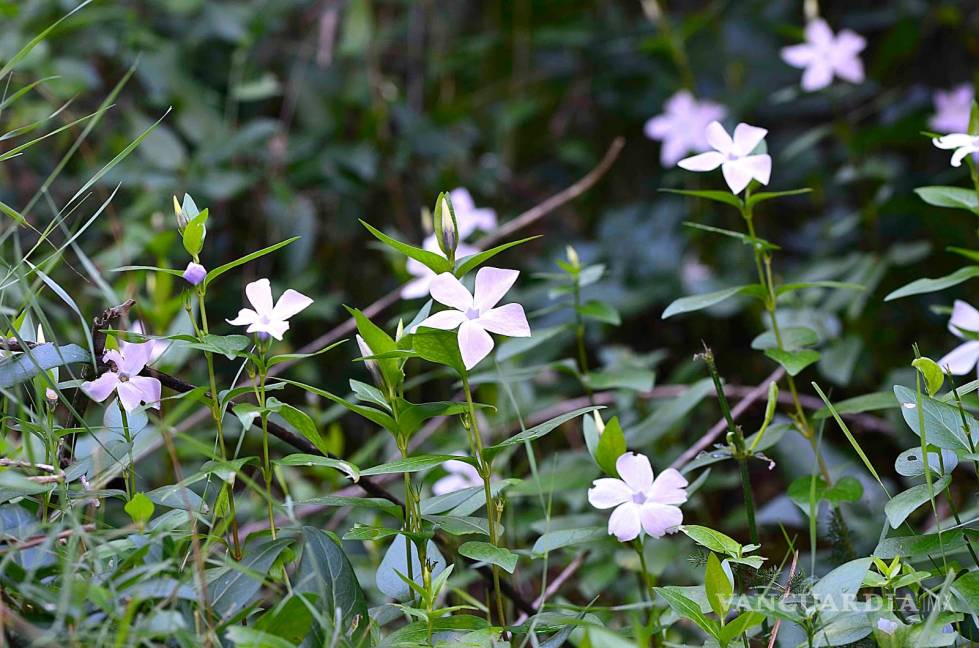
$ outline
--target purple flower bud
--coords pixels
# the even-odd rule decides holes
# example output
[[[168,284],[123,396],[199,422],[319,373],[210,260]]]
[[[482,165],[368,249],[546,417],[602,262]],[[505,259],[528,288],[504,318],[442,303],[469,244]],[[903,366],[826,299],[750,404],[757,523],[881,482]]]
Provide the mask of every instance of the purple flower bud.
[[[205,278],[207,274],[205,267],[198,263],[190,262],[187,266],[182,276],[189,284],[196,286],[200,284]]]

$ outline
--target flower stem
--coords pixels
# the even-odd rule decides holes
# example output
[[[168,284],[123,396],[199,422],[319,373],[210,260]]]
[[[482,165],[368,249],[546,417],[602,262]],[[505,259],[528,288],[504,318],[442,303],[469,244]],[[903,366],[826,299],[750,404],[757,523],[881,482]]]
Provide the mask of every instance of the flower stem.
[[[133,444],[129,425],[127,412],[123,406],[121,401],[116,401],[120,412],[124,438],[126,438],[129,462],[124,472],[124,480],[127,496],[127,501],[131,500],[136,491],[135,486]]]
[[[581,301],[580,279],[579,275],[574,275],[573,291],[576,340],[578,357],[577,362],[580,379],[590,400],[594,405],[593,391],[589,381],[589,369],[588,365],[585,341],[585,325],[580,311]]]

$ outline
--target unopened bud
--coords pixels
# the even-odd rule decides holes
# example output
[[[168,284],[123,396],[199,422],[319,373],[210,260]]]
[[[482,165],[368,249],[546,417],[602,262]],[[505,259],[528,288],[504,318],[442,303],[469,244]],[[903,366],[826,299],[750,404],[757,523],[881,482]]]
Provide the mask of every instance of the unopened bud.
[[[575,249],[569,244],[566,248],[566,253],[569,264],[576,269],[580,268],[580,259]]]
[[[404,323],[403,319],[399,319],[398,327],[397,328],[395,338],[395,342],[400,341],[404,334]]]
[[[365,360],[365,363],[376,385],[380,387],[383,383],[378,364],[376,360]],[[373,352],[362,337],[359,334],[355,336],[361,355],[366,358],[375,354]]]
[[[182,232],[188,223],[189,221],[180,204],[175,195],[173,197],[173,205],[179,231]]]
[[[206,279],[207,272],[206,268],[201,264],[194,262],[189,262],[182,276],[189,283],[194,286],[198,285]]]
[[[443,253],[450,261],[454,261],[456,248],[459,242],[457,222],[451,205],[451,201],[447,194],[441,194],[434,214],[436,238],[439,246]]]

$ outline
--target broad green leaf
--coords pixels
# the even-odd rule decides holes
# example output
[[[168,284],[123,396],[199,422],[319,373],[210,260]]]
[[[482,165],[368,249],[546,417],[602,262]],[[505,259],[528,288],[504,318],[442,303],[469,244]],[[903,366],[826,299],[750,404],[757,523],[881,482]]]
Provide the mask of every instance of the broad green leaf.
[[[932,397],[940,390],[944,382],[945,376],[943,369],[935,362],[929,358],[925,357],[920,357],[912,361],[912,366],[918,370],[925,379],[928,395]]]
[[[566,546],[572,546],[576,547],[584,543],[602,540],[610,536],[606,527],[588,527],[558,530],[545,533],[538,538],[533,547],[533,554],[544,554]]]
[[[400,399],[399,406],[398,424],[403,435],[410,436],[426,421],[434,417],[459,415],[468,411],[468,405],[464,402],[443,401],[415,404]],[[487,404],[474,404],[475,409],[490,408]]]
[[[459,349],[456,331],[447,331],[435,329],[421,328],[411,336],[412,349],[421,357],[431,362],[447,366],[455,370],[459,375],[463,375],[466,371]]]
[[[943,476],[933,484],[933,491],[927,483],[919,485],[897,494],[885,504],[885,513],[892,528],[896,529],[919,507],[930,500],[932,493],[937,494],[944,490],[951,480],[951,476]]]
[[[742,552],[742,545],[728,536],[711,528],[697,525],[681,525],[680,530],[695,542],[712,551],[726,556],[739,557]]]
[[[597,300],[591,300],[578,307],[578,313],[585,319],[592,320],[618,326],[621,322],[621,317],[619,313],[615,308],[608,304]]]
[[[840,401],[834,405],[836,410],[839,414],[848,414],[896,408],[899,404],[893,392],[875,392]],[[812,414],[815,419],[823,419],[829,417],[830,413],[828,409],[824,407]]]
[[[208,272],[204,280],[203,285],[206,289],[216,278],[229,271],[235,268],[273,252],[290,244],[302,237],[296,236],[253,252],[233,261],[222,265]]]
[[[244,335],[223,335],[207,334],[199,341],[194,340],[186,342],[186,347],[225,356],[231,361],[237,357],[251,345],[251,339]]]
[[[279,403],[276,413],[325,455],[330,453],[330,447],[326,440],[322,437],[316,424],[311,417],[304,412],[293,406],[285,403]]]
[[[870,556],[848,562],[832,570],[812,587],[812,594],[819,603],[833,603],[839,606],[846,605],[847,600],[852,601],[857,594],[863,582],[865,575],[873,560]]]
[[[930,556],[941,555],[950,556],[957,552],[965,551],[967,537],[974,542],[979,538],[979,531],[968,529],[955,529],[947,531],[943,531],[940,539],[938,533],[919,534],[886,538],[880,541],[873,553],[876,557],[883,559],[890,559],[899,556],[913,560],[924,560]]]
[[[748,284],[750,285],[735,286],[708,293],[681,298],[672,302],[663,313],[662,319],[666,319],[675,315],[705,309],[722,302],[730,298],[741,295],[749,295],[760,299],[764,299],[764,290],[759,284]]]
[[[392,537],[399,534],[400,530],[381,527],[376,527],[360,525],[356,525],[343,535],[344,540],[366,541],[369,540],[374,541]]]
[[[739,240],[744,244],[764,250],[774,251],[780,249],[780,247],[764,239],[750,236],[744,233],[729,230],[710,226],[694,222],[683,222],[684,225],[691,228],[718,234]]]
[[[706,594],[711,608],[721,619],[725,618],[730,607],[733,590],[733,586],[715,553],[711,552],[708,555],[704,578]]]
[[[289,539],[278,539],[259,546],[254,546],[245,552],[245,557],[240,563],[228,559],[225,571],[208,585],[208,593],[211,598],[211,607],[220,618],[226,619],[242,611],[256,598],[262,586],[265,577],[279,556],[293,541]]]
[[[838,479],[831,487],[827,487],[825,479],[821,476],[804,475],[795,479],[790,485],[787,491],[787,496],[802,508],[804,512],[808,512],[810,507],[810,496],[814,494],[816,501],[825,500],[835,503],[859,501],[863,494],[863,487],[859,480],[851,476],[845,476]]]
[[[730,643],[751,628],[765,621],[765,615],[759,612],[746,611],[742,613],[728,623],[720,629],[719,640],[721,644]]]
[[[962,415],[957,406],[923,395],[920,400],[923,413],[927,442],[932,445],[962,453],[970,452],[968,440],[963,430]],[[921,434],[915,391],[897,384],[894,388],[894,394],[900,405],[901,412],[906,423],[920,438]],[[967,412],[963,415],[974,434],[979,429],[979,422]]]
[[[417,455],[376,466],[365,470],[361,470],[360,475],[367,476],[384,474],[417,472],[429,469],[451,460],[466,461],[466,458],[455,455]]]
[[[979,275],[979,266],[966,266],[946,276],[932,279],[926,278],[916,280],[890,293],[885,298],[885,302],[913,295],[937,292],[964,282]]]
[[[714,620],[706,616],[701,610],[699,605],[682,594],[669,587],[654,587],[654,591],[665,600],[671,609],[678,615],[692,621],[710,636],[716,639],[719,635],[720,629],[719,624]]]
[[[613,477],[618,477],[616,462],[619,457],[626,452],[627,446],[623,431],[617,417],[613,417],[605,426],[604,430],[599,437],[595,456],[595,460],[605,473]]]
[[[553,418],[532,428],[528,429],[497,444],[484,448],[483,453],[485,458],[490,459],[503,450],[508,447],[537,439],[549,433],[561,425],[587,413],[604,408],[600,406],[590,406],[575,410]]]
[[[393,418],[387,413],[374,408],[355,404],[331,393],[300,382],[286,379],[282,379],[283,382],[299,387],[311,393],[319,395],[332,401],[390,431],[397,434],[397,427]]]
[[[124,507],[125,511],[137,526],[141,527],[150,520],[155,509],[154,503],[143,493],[141,492],[135,494],[132,498]]]
[[[729,192],[712,190],[682,190],[661,188],[661,192],[701,198],[729,205],[736,208],[740,211],[742,207],[742,202],[740,198],[734,195]]]
[[[448,259],[437,253],[426,250],[409,245],[388,236],[375,228],[363,220],[360,220],[361,224],[372,234],[379,240],[395,250],[405,255],[418,261],[430,269],[437,274],[445,272],[451,272],[453,269]]]
[[[182,236],[182,240],[184,248],[192,257],[196,258],[202,250],[204,240],[206,236],[206,223],[208,216],[208,209],[205,209],[188,222],[183,231]]]
[[[317,598],[316,594],[294,594],[264,613],[254,624],[254,630],[282,638],[296,645],[301,644],[312,627],[314,619],[313,612]]]
[[[457,260],[454,273],[456,277],[461,278],[471,271],[498,254],[512,247],[514,247],[538,238],[540,236],[533,236],[499,245],[487,250]]]
[[[925,186],[914,189],[915,193],[925,202],[931,205],[949,208],[959,208],[979,214],[979,199],[975,190],[951,186]]]
[[[770,348],[764,351],[765,355],[779,363],[786,371],[790,376],[795,376],[808,366],[819,360],[820,356],[819,352],[811,349],[805,349],[797,351],[788,351]]]
[[[303,466],[307,467],[318,466],[331,468],[342,472],[355,482],[359,479],[359,470],[354,464],[341,460],[323,456],[308,454],[296,453],[274,461],[275,464],[286,466]]]
[[[91,361],[91,356],[87,350],[75,344],[70,344],[58,346],[53,343],[47,343],[21,353],[0,360],[0,389],[8,389],[28,380],[42,373],[61,366],[78,363],[86,363]]]
[[[478,541],[471,541],[465,543],[459,547],[459,553],[464,556],[477,561],[484,562],[496,565],[500,567],[509,573],[513,573],[517,564],[518,556],[507,549],[502,547],[497,547],[490,543]]]
[[[296,644],[272,633],[239,625],[234,625],[228,627],[225,633],[226,638],[237,648],[296,648]]]
[[[805,327],[785,327],[780,330],[781,346],[786,351],[795,351],[818,344],[820,340],[819,335],[812,329]],[[751,345],[752,349],[761,350],[776,348],[780,346],[773,331],[767,331],[753,338]]]
[[[750,208],[762,202],[782,197],[798,195],[809,193],[813,190],[810,188],[803,188],[776,192],[762,192],[753,194],[748,198],[747,205]]]
[[[412,595],[412,589],[404,578],[410,576],[414,583],[420,587],[423,579],[417,548],[414,542],[407,542],[404,534],[397,534],[387,549],[375,574],[375,582],[379,590],[388,597],[401,601]],[[435,543],[429,539],[426,546],[426,559],[434,565],[431,571],[432,578],[436,578],[446,567],[446,561]],[[407,565],[410,552],[411,568]]]

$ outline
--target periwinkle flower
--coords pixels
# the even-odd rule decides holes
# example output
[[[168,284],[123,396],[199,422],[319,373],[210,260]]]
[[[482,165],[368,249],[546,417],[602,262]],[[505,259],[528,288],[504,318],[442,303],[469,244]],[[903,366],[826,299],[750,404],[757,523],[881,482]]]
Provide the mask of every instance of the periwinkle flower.
[[[726,108],[718,103],[705,100],[699,101],[687,90],[680,90],[666,101],[663,113],[648,120],[644,128],[645,135],[650,139],[662,142],[660,154],[661,163],[666,167],[671,167],[690,152],[700,153],[711,149],[705,134],[706,127],[712,122],[722,120],[727,114]]]
[[[122,406],[128,412],[132,412],[143,402],[159,410],[161,395],[161,384],[158,379],[139,375],[150,361],[153,350],[153,342],[137,343],[129,343],[121,341],[119,350],[107,350],[103,356],[103,361],[110,365],[110,369],[93,381],[85,381],[80,387],[83,392],[97,402],[104,402],[113,392],[117,393]]]
[[[616,462],[616,469],[621,478],[601,478],[594,481],[593,486],[588,492],[589,503],[599,509],[615,508],[608,521],[608,532],[622,542],[632,541],[643,531],[651,537],[658,538],[677,531],[683,520],[682,512],[678,505],[687,501],[687,481],[676,469],[668,468],[655,478],[648,458],[640,454],[628,452],[619,457]]]
[[[979,153],[979,136],[974,136],[967,133],[953,133],[932,140],[934,145],[939,148],[945,150],[954,150],[951,160],[951,165],[958,168],[967,155]]]
[[[435,482],[432,487],[433,494],[437,496],[447,494],[483,484],[482,478],[476,468],[468,462],[456,460],[449,460],[444,463],[443,468],[449,473]],[[456,454],[461,456],[461,452]]]
[[[152,364],[158,360],[166,351],[170,347],[170,342],[156,339],[146,341],[152,345],[149,360],[147,364]],[[143,336],[147,335],[145,327],[142,322],[137,320],[133,322],[129,328],[129,331],[138,335]]]
[[[898,622],[880,617],[877,622],[877,629],[887,635],[893,635],[900,625]]]
[[[678,161],[678,166],[687,170],[701,172],[712,171],[720,167],[731,192],[737,195],[746,188],[753,178],[764,185],[769,182],[771,171],[771,157],[766,154],[753,154],[754,149],[764,140],[768,130],[739,122],[735,129],[733,139],[719,122],[713,121],[706,127],[705,136],[713,150]]]
[[[300,312],[312,304],[313,300],[293,289],[287,289],[274,304],[269,279],[263,278],[246,285],[245,291],[249,301],[254,309],[242,308],[235,320],[227,320],[230,325],[247,326],[246,332],[268,335],[280,341],[289,327],[288,319]]]
[[[207,275],[207,269],[202,265],[193,261],[189,262],[182,276],[189,283],[194,286],[196,286],[203,282]]]
[[[498,307],[496,305],[513,285],[519,275],[519,271],[489,267],[483,267],[476,274],[474,296],[452,273],[442,273],[432,280],[430,290],[433,299],[453,309],[438,312],[421,322],[417,326],[448,330],[458,329],[458,342],[465,368],[471,369],[490,353],[495,345],[489,332],[512,337],[529,337],[531,333],[523,307],[515,302]]]
[[[966,337],[966,333],[979,333],[979,310],[961,300],[956,300],[953,307],[953,311],[949,321],[948,328],[956,336],[967,340],[937,361],[941,368],[947,367],[953,375],[965,375],[972,371],[979,360],[979,340]]]
[[[858,34],[846,28],[835,35],[825,20],[817,18],[808,22],[805,28],[805,43],[784,47],[780,53],[784,61],[791,66],[804,69],[801,85],[804,90],[812,92],[831,85],[834,76],[855,84],[862,83],[864,79],[864,67],[858,55],[866,47],[866,40]]]
[[[460,240],[466,239],[478,230],[489,232],[497,227],[497,215],[494,209],[477,207],[469,191],[461,187],[452,190],[449,195],[456,217]]]
[[[968,130],[972,105],[975,93],[971,83],[963,83],[949,90],[936,90],[933,95],[933,101],[935,113],[929,120],[929,127],[940,133],[962,133]]]

